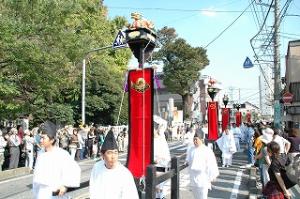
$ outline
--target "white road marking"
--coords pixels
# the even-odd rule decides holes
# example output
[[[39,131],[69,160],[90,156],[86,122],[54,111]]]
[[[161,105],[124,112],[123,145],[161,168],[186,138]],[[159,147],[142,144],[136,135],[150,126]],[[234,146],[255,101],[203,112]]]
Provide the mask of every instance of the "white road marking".
[[[235,180],[233,184],[234,184],[234,186],[231,193],[230,199],[236,199],[237,197],[237,193],[238,195],[239,188],[241,184],[242,176],[243,172],[245,169],[244,170],[241,166],[239,170],[237,173]]]

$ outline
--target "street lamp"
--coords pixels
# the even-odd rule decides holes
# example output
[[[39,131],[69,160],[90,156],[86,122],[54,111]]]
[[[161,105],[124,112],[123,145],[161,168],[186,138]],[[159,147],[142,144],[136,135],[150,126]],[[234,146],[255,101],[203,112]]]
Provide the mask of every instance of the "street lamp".
[[[86,91],[85,89],[86,73],[86,58],[90,53],[95,52],[109,48],[113,47],[111,46],[113,45],[108,45],[110,46],[107,46],[99,48],[93,49],[87,52],[82,62],[82,115],[81,113],[82,117],[82,125],[86,124],[85,123],[85,95]]]

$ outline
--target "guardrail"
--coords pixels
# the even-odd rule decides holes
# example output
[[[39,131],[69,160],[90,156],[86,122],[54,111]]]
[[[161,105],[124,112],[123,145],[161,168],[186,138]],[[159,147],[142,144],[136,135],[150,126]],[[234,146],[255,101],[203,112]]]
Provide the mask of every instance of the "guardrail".
[[[146,180],[146,185],[145,192],[141,194],[141,198],[144,199],[155,199],[156,191],[156,186],[161,183],[169,179],[171,179],[171,199],[179,199],[179,187],[180,171],[186,168],[188,166],[184,164],[180,165],[180,160],[184,159],[186,155],[185,153],[178,156],[173,156],[171,159],[171,165],[170,170],[160,175],[157,175],[157,171],[161,170],[161,168],[156,166],[152,164],[147,167],[147,172],[145,182]]]

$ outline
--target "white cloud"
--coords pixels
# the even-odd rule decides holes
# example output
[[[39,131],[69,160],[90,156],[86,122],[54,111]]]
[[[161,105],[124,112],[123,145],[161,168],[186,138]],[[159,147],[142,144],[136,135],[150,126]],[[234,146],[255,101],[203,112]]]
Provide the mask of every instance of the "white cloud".
[[[202,10],[201,13],[201,14],[205,16],[212,17],[216,16],[217,13],[211,8],[207,8],[209,9]]]

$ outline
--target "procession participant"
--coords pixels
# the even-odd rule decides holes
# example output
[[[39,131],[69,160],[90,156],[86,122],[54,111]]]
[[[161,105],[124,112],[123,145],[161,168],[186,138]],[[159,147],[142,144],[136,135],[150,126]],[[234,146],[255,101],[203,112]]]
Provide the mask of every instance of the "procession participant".
[[[234,138],[237,151],[239,152],[241,150],[240,147],[240,141],[242,137],[242,135],[241,131],[239,127],[237,127],[235,123],[232,123],[232,129],[231,129],[233,133]]]
[[[33,181],[33,193],[35,199],[61,199],[68,198],[66,192],[68,187],[79,187],[80,183],[80,178],[81,170],[79,166],[67,151],[55,146],[56,138],[56,126],[51,122],[47,121],[41,125],[40,129],[41,133],[41,144],[45,151],[38,156],[34,172]]]
[[[118,161],[118,147],[114,136],[111,130],[106,136],[103,144],[101,148],[101,154],[103,159],[95,164],[92,170],[90,178],[90,185],[89,189],[90,195],[90,199],[137,199],[139,198],[136,186],[132,175],[129,170]]]
[[[169,147],[164,135],[164,133],[167,127],[167,121],[163,120],[162,118],[158,119],[156,116],[154,119],[155,124],[154,133],[154,160],[155,166],[159,167],[165,172],[168,168],[170,165],[171,157]],[[165,198],[165,193],[164,186],[166,182],[167,181],[165,181],[156,186],[156,199],[161,199]]]
[[[216,158],[213,152],[209,147],[205,146],[204,141],[205,136],[203,131],[195,133],[193,141],[194,145],[188,150],[186,159],[186,163],[188,166],[192,190],[195,199],[207,199],[208,189],[211,189],[211,182],[215,180],[219,174]]]
[[[221,137],[216,141],[218,145],[218,146],[222,152],[222,167],[228,167],[232,165],[232,155],[236,152],[236,148],[234,138],[232,132],[228,129],[230,128],[226,127],[223,132]]]

